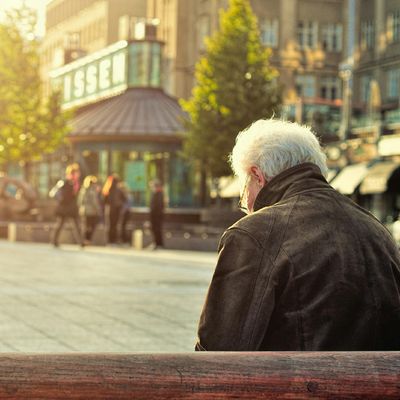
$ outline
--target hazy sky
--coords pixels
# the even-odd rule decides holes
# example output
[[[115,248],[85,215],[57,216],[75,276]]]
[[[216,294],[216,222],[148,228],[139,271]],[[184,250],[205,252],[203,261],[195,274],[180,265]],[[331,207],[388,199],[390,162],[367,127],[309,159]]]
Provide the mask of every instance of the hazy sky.
[[[49,0],[25,0],[25,2],[28,6],[36,9],[38,13],[38,24],[37,31],[38,35],[43,36],[45,29],[45,7]],[[0,0],[0,21],[4,16],[4,12],[6,9],[18,7],[22,2],[22,0]]]

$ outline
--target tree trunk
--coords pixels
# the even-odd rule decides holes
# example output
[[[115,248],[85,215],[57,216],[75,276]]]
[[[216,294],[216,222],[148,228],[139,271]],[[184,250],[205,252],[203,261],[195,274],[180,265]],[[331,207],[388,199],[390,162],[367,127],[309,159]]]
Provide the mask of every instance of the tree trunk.
[[[205,208],[208,204],[208,196],[207,177],[207,173],[204,167],[201,167],[200,186],[200,205]]]
[[[31,163],[26,161],[22,169],[23,175],[23,180],[27,182],[31,181],[30,180],[31,170]]]

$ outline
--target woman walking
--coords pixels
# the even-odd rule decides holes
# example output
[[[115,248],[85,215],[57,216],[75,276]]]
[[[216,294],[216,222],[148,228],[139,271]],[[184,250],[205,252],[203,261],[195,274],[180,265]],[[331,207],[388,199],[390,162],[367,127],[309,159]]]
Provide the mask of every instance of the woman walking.
[[[126,200],[125,196],[119,186],[120,180],[117,175],[113,174],[107,178],[103,188],[102,192],[104,199],[106,205],[107,203],[109,210],[109,218],[108,241],[110,244],[114,244],[118,242],[118,230],[117,230],[122,208]]]

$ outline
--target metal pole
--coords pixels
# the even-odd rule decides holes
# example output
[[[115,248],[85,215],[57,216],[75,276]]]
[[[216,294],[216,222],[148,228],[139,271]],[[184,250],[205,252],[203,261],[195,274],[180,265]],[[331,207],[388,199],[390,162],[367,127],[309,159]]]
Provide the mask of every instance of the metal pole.
[[[346,57],[339,67],[339,75],[343,80],[343,93],[342,116],[340,131],[340,136],[343,141],[347,140],[351,129],[352,105],[353,78],[354,58],[355,32],[355,0],[348,0],[347,7],[347,40]]]

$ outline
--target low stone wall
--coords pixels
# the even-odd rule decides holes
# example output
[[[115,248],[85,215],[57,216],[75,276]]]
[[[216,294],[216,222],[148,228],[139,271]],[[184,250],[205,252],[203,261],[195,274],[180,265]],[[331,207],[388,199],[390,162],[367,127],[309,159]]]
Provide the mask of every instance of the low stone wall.
[[[54,233],[54,228],[55,224],[43,223],[8,223],[8,240],[15,242],[30,242],[51,243]],[[59,244],[74,244],[78,243],[78,238],[74,228],[71,222],[67,221],[63,227],[59,239]],[[106,235],[104,225],[98,225],[93,237],[92,244],[101,246],[106,244]]]
[[[220,236],[219,234],[215,234],[194,232],[187,230],[178,230],[180,231],[166,229],[164,232],[164,240],[165,248],[169,249],[193,251],[205,251],[216,252]],[[152,244],[152,235],[150,230],[146,229],[137,229],[132,232],[132,246],[138,250],[145,248]]]
[[[203,229],[183,226],[181,230],[164,228],[164,240],[165,248],[179,250],[207,251],[216,252],[221,233],[220,231],[210,231]],[[45,223],[29,223],[11,222],[13,223],[3,224],[4,235],[2,237],[14,242],[28,242],[51,243],[54,233],[54,228],[55,224]],[[132,239],[130,245],[137,250],[145,249],[152,244],[152,236],[150,228],[136,227],[132,227],[131,232]],[[67,221],[62,230],[59,239],[59,244],[78,244],[78,239],[71,221]],[[107,244],[107,234],[104,224],[99,224],[96,229],[91,245],[103,246]],[[0,224],[0,234],[2,227]]]

